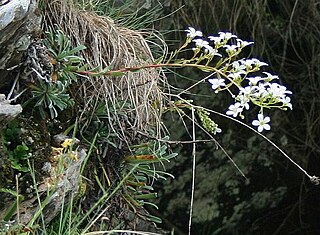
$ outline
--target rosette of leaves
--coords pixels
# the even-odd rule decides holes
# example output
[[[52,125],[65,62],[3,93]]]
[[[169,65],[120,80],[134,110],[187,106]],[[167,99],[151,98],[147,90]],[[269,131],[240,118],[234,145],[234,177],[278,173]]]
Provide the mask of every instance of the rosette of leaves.
[[[46,35],[46,39],[44,39],[44,43],[48,49],[48,51],[51,57],[51,61],[53,65],[52,82],[60,81],[68,85],[73,82],[77,81],[77,77],[75,72],[80,70],[81,64],[85,59],[78,55],[80,52],[86,48],[84,45],[81,45],[73,48],[69,37],[59,30],[55,31],[51,29]]]
[[[35,106],[39,109],[41,117],[45,117],[46,111],[49,111],[50,117],[52,119],[57,118],[59,109],[61,111],[65,110],[68,106],[72,106],[74,104],[74,100],[70,96],[68,92],[71,84],[77,81],[77,76],[75,72],[79,70],[84,59],[78,55],[81,50],[85,49],[85,46],[81,45],[73,48],[69,37],[59,30],[51,30],[45,35],[47,36],[43,41],[48,50],[49,58],[53,66],[53,70],[51,76],[51,80],[48,82],[42,79],[38,79],[35,83],[32,83],[29,87],[33,96],[34,97],[30,100],[35,102]]]
[[[51,119],[57,118],[58,114],[58,109],[61,111],[65,110],[69,106],[74,106],[74,101],[69,95],[66,91],[67,86],[58,80],[56,83],[47,83],[43,81],[39,81],[38,85],[31,85],[33,98],[32,100],[36,101],[35,105],[38,109],[42,117],[45,117],[46,112],[44,111],[48,110],[50,114]]]

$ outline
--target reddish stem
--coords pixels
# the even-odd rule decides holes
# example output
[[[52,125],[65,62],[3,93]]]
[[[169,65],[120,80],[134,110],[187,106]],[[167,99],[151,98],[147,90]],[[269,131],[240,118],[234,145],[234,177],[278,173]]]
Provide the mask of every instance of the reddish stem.
[[[144,69],[152,68],[169,67],[195,67],[201,69],[216,71],[216,69],[215,68],[203,65],[195,64],[178,64],[172,63],[174,64],[152,64],[139,66],[131,67],[126,67],[118,70],[114,70],[108,71],[103,74],[99,74],[102,72],[81,71],[76,72],[79,74],[86,75],[103,75],[107,76],[111,75],[115,73],[122,73],[139,70]]]

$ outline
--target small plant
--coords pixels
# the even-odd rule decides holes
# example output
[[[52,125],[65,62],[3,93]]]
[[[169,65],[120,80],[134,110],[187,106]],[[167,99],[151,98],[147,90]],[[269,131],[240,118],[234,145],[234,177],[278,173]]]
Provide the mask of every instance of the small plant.
[[[30,154],[29,147],[23,143],[21,144],[16,146],[16,148],[12,151],[9,150],[7,153],[8,153],[8,159],[9,159],[11,163],[11,167],[19,171],[23,172],[27,172],[29,171],[27,163],[27,159],[30,158]]]
[[[165,180],[169,177],[175,178],[171,174],[167,173],[164,167],[164,163],[168,162],[178,154],[176,153],[169,153],[166,145],[158,141],[150,141],[152,142],[131,146],[132,155],[124,157],[124,162],[126,170],[122,172],[126,173],[125,174],[129,171],[134,170],[130,176],[128,177],[123,186],[124,192],[124,197],[133,208],[135,211],[135,207],[142,207],[146,205],[150,205],[156,208],[158,208],[151,200],[157,197],[157,194],[154,190],[153,185],[154,181],[156,181],[160,179]],[[152,222],[161,223],[161,219],[153,215],[147,214],[146,219]],[[168,140],[168,137],[166,137],[162,140],[164,141]]]
[[[272,81],[280,78],[267,72],[262,72],[264,76],[259,74],[262,68],[269,65],[255,58],[238,58],[243,48],[253,44],[253,42],[243,41],[236,36],[228,32],[221,32],[216,36],[208,36],[208,40],[202,38],[203,36],[202,32],[198,31],[191,27],[187,31],[187,38],[185,43],[178,51],[185,47],[191,42],[195,45],[192,49],[194,53],[191,59],[183,60],[182,63],[188,63],[193,62],[194,64],[201,65],[199,69],[210,73],[209,78],[205,78],[216,93],[223,91],[228,91],[236,102],[230,105],[226,114],[235,117],[239,116],[244,119],[243,110],[249,110],[251,104],[259,107],[260,109],[258,116],[258,120],[254,120],[252,124],[258,127],[258,131],[270,130],[269,122],[271,121],[269,117],[264,117],[266,109],[279,108],[285,110],[288,108],[292,109],[291,100],[287,95],[293,93],[284,86]],[[212,61],[215,65],[210,65]]]
[[[63,83],[59,81],[53,84],[42,82],[44,81],[39,81],[37,85],[33,84],[29,86],[32,90],[33,98],[29,101],[36,101],[35,105],[38,109],[41,117],[45,117],[46,113],[46,110],[49,110],[51,120],[52,119],[58,117],[58,110],[62,111],[69,107],[74,105],[74,101],[69,95],[66,91],[67,87]]]
[[[5,146],[3,146],[13,169],[15,169],[21,172],[27,172],[29,171],[27,163],[27,159],[30,158],[30,150],[28,146],[23,142],[19,139],[21,134],[21,129],[22,128],[18,127],[17,123],[13,121],[13,122],[9,123],[8,127],[2,131],[2,141],[4,145]]]
[[[69,107],[74,105],[74,100],[69,96],[68,89],[72,83],[77,81],[77,76],[75,72],[79,70],[84,59],[77,55],[82,50],[86,48],[82,45],[72,48],[70,39],[60,31],[51,30],[51,31],[47,33],[47,37],[43,41],[47,48],[51,62],[53,66],[53,70],[51,74],[51,79],[48,81],[39,75],[37,73],[37,80],[33,83],[29,85],[33,98],[27,102],[35,102],[35,105],[39,110],[41,117],[45,117],[46,111],[49,110],[50,118],[53,119],[58,116],[58,111],[62,111]]]
[[[60,81],[66,86],[70,85],[72,81],[73,82],[77,82],[77,75],[74,73],[80,69],[81,63],[85,60],[80,56],[78,54],[87,47],[83,46],[85,45],[81,45],[73,48],[71,42],[70,38],[61,31],[59,30],[50,30],[46,35],[46,39],[44,39],[44,43],[48,49],[48,51],[51,57],[51,62],[53,65],[52,82]]]

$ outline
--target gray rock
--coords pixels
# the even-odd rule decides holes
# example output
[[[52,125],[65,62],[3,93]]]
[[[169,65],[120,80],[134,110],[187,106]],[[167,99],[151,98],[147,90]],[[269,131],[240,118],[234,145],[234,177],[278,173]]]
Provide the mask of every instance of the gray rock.
[[[80,150],[76,152],[72,152],[60,155],[59,157],[62,164],[55,166],[50,169],[51,174],[50,177],[44,179],[43,182],[39,183],[38,190],[39,196],[47,201],[42,203],[43,207],[42,212],[44,216],[44,220],[46,224],[50,223],[53,218],[58,215],[61,210],[61,208],[67,204],[71,197],[75,198],[79,192],[80,181],[81,177],[80,172],[82,164],[84,160],[87,155],[84,149],[80,149]],[[33,197],[20,203],[20,223],[24,224],[28,224],[30,221],[39,210],[39,203],[37,199],[37,195],[34,195]],[[78,159],[71,157],[76,154]]]
[[[0,94],[0,129],[8,122],[12,120],[19,114],[22,112],[22,108],[21,105],[17,104],[18,105],[11,105],[9,101],[7,100],[4,94]]]
[[[12,77],[10,73],[12,69],[18,67],[20,64],[24,53],[27,49],[31,42],[31,38],[36,36],[40,32],[41,22],[41,15],[37,13],[36,0],[11,0],[4,5],[0,6],[0,76],[0,89],[13,81],[14,77]]]
[[[15,21],[18,21],[22,19],[26,16],[30,4],[30,0],[14,0],[10,1],[5,5],[0,8],[0,30],[2,30],[6,27],[11,23]]]

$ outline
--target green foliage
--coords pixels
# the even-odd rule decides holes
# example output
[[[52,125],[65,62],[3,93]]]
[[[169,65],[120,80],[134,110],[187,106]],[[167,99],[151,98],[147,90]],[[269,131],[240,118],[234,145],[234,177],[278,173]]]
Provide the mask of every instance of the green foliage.
[[[5,152],[11,164],[12,168],[22,172],[27,172],[29,171],[27,163],[27,159],[30,158],[30,150],[28,146],[23,142],[20,140],[21,130],[17,123],[13,121],[13,122],[9,123],[7,128],[2,130],[2,141],[4,145]]]
[[[49,111],[50,117],[52,120],[58,116],[58,111],[62,111],[69,107],[74,105],[74,100],[69,96],[68,89],[72,83],[77,81],[77,76],[75,72],[79,70],[84,59],[77,55],[86,47],[82,45],[73,48],[71,42],[70,38],[59,30],[56,31],[52,30],[46,33],[46,37],[43,41],[47,48],[51,58],[50,59],[53,66],[53,70],[51,76],[51,81],[48,82],[42,79],[38,79],[36,82],[29,85],[33,96],[27,103],[31,102],[35,102],[35,106],[39,111],[42,118],[44,118],[47,110]]]
[[[73,81],[77,81],[77,78],[74,72],[79,71],[81,63],[85,60],[80,56],[77,55],[86,48],[84,45],[81,45],[76,47],[72,47],[71,41],[69,37],[59,30],[51,30],[49,33],[48,31],[44,40],[44,43],[48,49],[48,51],[52,57],[52,63],[54,66],[53,76],[53,80],[57,80],[62,82],[67,86]]]
[[[132,174],[125,182],[124,186],[124,196],[129,203],[134,207],[137,207],[146,205],[150,205],[158,209],[152,200],[157,197],[157,193],[155,193],[153,186],[154,182],[160,179],[165,180],[169,177],[175,178],[171,174],[167,173],[164,167],[164,163],[171,162],[169,161],[178,155],[175,153],[169,153],[167,146],[159,141],[150,141],[152,142],[144,143],[139,145],[131,146],[132,155],[128,156],[124,158],[125,170],[122,172],[126,173],[132,169],[135,169]],[[157,223],[161,223],[161,219],[155,216],[147,214],[147,220]],[[168,137],[165,137],[162,141],[168,140]]]
[[[7,210],[5,212],[0,218],[0,225],[3,221],[3,223],[11,223],[8,221],[12,220],[12,216],[13,216],[17,209],[17,205],[25,198],[23,196],[19,194],[15,191],[9,189],[1,188],[0,191],[0,193],[6,193],[10,195],[15,197],[16,199],[16,201],[9,206]],[[1,230],[0,228],[0,232],[5,232]]]
[[[62,82],[58,81],[52,84],[50,83],[46,83],[43,81],[39,81],[37,85],[31,85],[33,97],[30,101],[36,101],[35,105],[38,109],[42,118],[44,118],[46,113],[45,110],[49,110],[50,116],[52,120],[58,116],[58,109],[61,111],[65,110],[66,108],[74,105],[74,100],[70,98],[69,94],[66,91],[66,86]]]
[[[16,140],[19,136],[21,133],[21,129],[16,121],[11,121],[7,126],[7,128],[3,129],[2,130],[2,138],[4,142],[8,144],[9,141]]]
[[[81,230],[77,224],[80,220],[81,219],[80,212],[78,211],[73,211],[73,210],[76,205],[72,199],[71,203],[65,204],[64,204],[60,214],[51,222],[47,229],[47,234],[58,235],[64,235],[71,234],[71,232],[76,235],[81,234]]]
[[[154,22],[159,20],[160,15],[163,7],[160,2],[144,1],[132,0],[127,0],[121,1],[111,0],[107,1],[95,0],[90,1],[82,0],[77,0],[78,4],[81,8],[86,10],[93,11],[100,15],[106,15],[125,27],[133,29],[144,29]]]
[[[28,172],[29,170],[27,164],[27,159],[30,157],[29,152],[29,148],[23,142],[21,145],[17,145],[15,149],[12,151],[8,151],[8,159],[10,160],[12,168],[16,169],[16,170],[24,172]]]
[[[121,185],[121,195],[135,213],[137,213],[142,217],[149,221],[153,222],[160,223],[161,219],[147,213],[143,213],[146,205],[157,207],[152,200],[158,196],[153,187],[154,181],[165,179],[172,176],[163,168],[164,162],[168,162],[178,154],[168,152],[168,147],[160,141],[164,142],[169,139],[165,137],[162,141],[153,140],[149,142],[131,146],[126,151],[121,151],[119,156],[119,150],[123,144],[123,139],[121,139],[121,131],[126,130],[124,125],[119,127],[119,123],[125,123],[130,117],[128,113],[131,105],[124,101],[118,100],[114,103],[106,103],[101,101],[96,103],[92,108],[94,112],[86,112],[87,116],[84,116],[82,125],[80,129],[83,138],[91,145],[90,149],[96,149],[94,152],[88,151],[96,157],[90,159],[97,159],[103,165],[106,157],[112,154],[109,165],[119,164],[119,159],[122,158],[120,172],[120,179],[125,179]],[[94,177],[100,189],[106,193],[115,186],[112,183],[116,180],[100,172],[104,177]],[[110,171],[109,166],[101,166],[105,172]],[[123,153],[130,151],[130,155],[123,157]],[[99,175],[100,169],[94,169],[95,174]],[[94,140],[90,141],[92,138],[92,133],[96,133]],[[116,187],[120,186],[117,183]]]
[[[120,120],[127,120],[128,118],[127,110],[129,109],[129,104],[124,101],[119,100],[115,104],[109,103],[105,104],[105,101],[101,101],[92,107],[93,111],[92,113],[88,112],[85,114],[87,115],[86,120],[83,124],[81,131],[83,137],[88,138],[92,138],[92,133],[97,133],[97,147],[101,153],[107,145],[116,148],[121,144],[121,138],[117,130],[121,129],[121,127],[118,127]],[[90,141],[87,142],[90,143]]]

